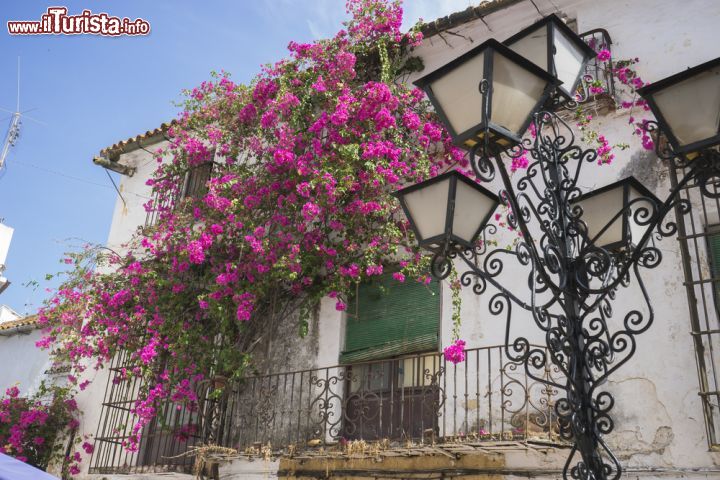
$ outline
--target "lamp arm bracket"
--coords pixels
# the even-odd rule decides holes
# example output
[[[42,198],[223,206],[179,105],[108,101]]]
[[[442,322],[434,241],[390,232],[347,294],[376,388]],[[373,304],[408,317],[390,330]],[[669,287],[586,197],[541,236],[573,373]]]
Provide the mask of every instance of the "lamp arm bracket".
[[[523,236],[524,243],[528,246],[528,253],[539,274],[544,284],[559,294],[562,290],[551,279],[543,266],[542,258],[538,252],[533,236],[529,230],[521,209],[512,183],[501,157],[497,156],[496,161],[504,187],[501,198],[509,206],[514,219]]]

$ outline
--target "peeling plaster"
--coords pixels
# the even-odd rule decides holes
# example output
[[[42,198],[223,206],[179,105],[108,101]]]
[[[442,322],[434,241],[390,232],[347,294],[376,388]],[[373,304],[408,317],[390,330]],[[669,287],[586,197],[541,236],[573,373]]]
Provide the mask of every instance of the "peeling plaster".
[[[663,402],[659,400],[655,384],[647,378],[633,377],[616,382],[609,382],[609,390],[619,399],[625,399],[642,398],[641,409],[636,404],[633,408],[626,404],[615,410],[615,428],[632,427],[616,431],[606,439],[621,461],[627,461],[638,455],[647,455],[656,454],[663,457],[667,448],[672,444],[675,437],[673,430],[672,418]],[[648,432],[653,432],[653,439],[649,438]],[[646,463],[648,458],[644,458],[642,464]],[[661,462],[670,465],[666,460]]]
[[[617,177],[622,178],[629,176],[633,176],[651,191],[658,194],[658,190],[660,181],[665,179],[668,175],[666,167],[654,152],[642,149],[634,152]]]
[[[666,448],[670,446],[674,438],[673,430],[670,426],[663,425],[656,430],[653,440],[649,443],[643,440],[641,434],[637,431],[627,431],[618,432],[616,441],[618,444],[618,457],[622,460],[630,460],[634,455],[664,454]]]
[[[262,373],[278,373],[282,371],[288,371],[308,369],[314,368],[319,349],[318,311],[311,315],[307,336],[303,337],[298,336],[299,326],[299,314],[294,313],[285,320],[277,323],[277,328],[257,350],[254,360]]]

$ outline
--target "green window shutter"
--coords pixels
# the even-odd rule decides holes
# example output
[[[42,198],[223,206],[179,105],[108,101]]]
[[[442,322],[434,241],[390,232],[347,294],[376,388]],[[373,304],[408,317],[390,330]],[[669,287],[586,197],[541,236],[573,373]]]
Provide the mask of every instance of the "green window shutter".
[[[393,279],[390,273],[379,277],[373,282],[359,285],[356,297],[349,302],[345,348],[340,357],[340,363],[349,363],[390,357],[404,354],[438,349],[438,329],[441,303],[439,281],[433,280],[428,286],[411,280],[402,283]]]

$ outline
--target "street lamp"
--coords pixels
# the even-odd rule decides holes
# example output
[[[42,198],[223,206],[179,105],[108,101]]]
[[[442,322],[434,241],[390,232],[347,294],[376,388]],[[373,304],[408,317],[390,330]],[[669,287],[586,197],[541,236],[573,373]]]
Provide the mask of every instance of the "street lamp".
[[[626,251],[630,249],[637,248],[647,229],[647,218],[643,218],[645,211],[649,212],[656,205],[660,204],[660,200],[633,176],[591,191],[571,201],[571,205],[580,207],[581,217],[587,228],[587,236],[592,244],[608,251]]]
[[[399,200],[414,232],[419,245],[435,251],[440,248],[445,248],[449,245],[456,245],[470,249],[499,203],[497,196],[467,177],[456,171],[451,171],[398,191],[395,195]]]
[[[521,233],[514,249],[498,248],[488,251],[473,242],[490,218],[494,205],[492,197],[455,173],[402,190],[397,194],[421,244],[432,251],[432,273],[439,278],[448,277],[454,262],[468,269],[460,275],[461,285],[471,285],[477,295],[486,291],[488,283],[499,291],[490,300],[492,315],[506,315],[506,357],[525,366],[528,376],[564,394],[554,405],[561,438],[573,442],[562,476],[576,480],[618,480],[623,469],[603,439],[615,428],[610,414],[615,402],[606,380],[636,352],[636,337],[649,329],[655,318],[640,270],[658,267],[663,253],[649,240],[675,235],[680,217],[690,211],[692,205],[678,194],[692,182],[700,183],[702,195],[720,197],[720,192],[706,188],[711,178],[720,178],[720,154],[707,148],[720,142],[718,131],[720,115],[719,60],[709,63],[645,88],[642,93],[658,116],[659,128],[669,136],[675,155],[706,148],[695,155],[698,160],[679,159],[690,167],[663,202],[632,177],[585,194],[578,184],[583,165],[597,162],[597,150],[580,148],[569,125],[552,112],[536,112],[560,82],[491,40],[419,80],[456,143],[470,148],[471,166],[480,179],[491,182],[499,172],[503,187],[498,197],[508,209],[507,222]],[[533,347],[525,336],[511,337],[511,306],[525,310],[546,337],[546,347]],[[610,321],[617,290],[628,286],[634,280],[638,282],[647,313],[636,303],[620,322]],[[510,288],[499,282],[505,258],[527,270],[527,281],[518,282],[516,271]],[[532,159],[524,172],[512,181],[506,167],[507,158],[523,154]],[[551,367],[560,371],[566,379],[563,384],[534,373]],[[548,40],[563,29],[550,20],[545,25]],[[534,125],[534,138],[519,139],[531,121]],[[555,57],[555,73],[563,75],[576,69],[579,57],[572,68],[559,68]],[[451,194],[453,181],[464,189],[472,194]],[[511,288],[522,284],[528,300]],[[665,219],[675,209],[678,219]],[[460,223],[453,215],[462,211]],[[467,213],[475,211],[475,222]]]
[[[457,146],[469,149],[479,145],[499,151],[520,143],[522,137],[532,120],[531,115],[540,108],[555,88],[558,82],[552,75],[495,40],[490,39],[437,70],[415,81],[415,85],[424,90]]]
[[[573,100],[587,62],[596,56],[596,52],[591,48],[556,15],[551,14],[502,42],[512,50],[526,58],[563,82],[559,86],[557,92],[567,100]]]
[[[654,115],[661,131],[666,135],[675,155],[684,155],[702,150],[720,143],[720,57],[705,63],[676,74],[639,89],[638,93],[646,100]]]

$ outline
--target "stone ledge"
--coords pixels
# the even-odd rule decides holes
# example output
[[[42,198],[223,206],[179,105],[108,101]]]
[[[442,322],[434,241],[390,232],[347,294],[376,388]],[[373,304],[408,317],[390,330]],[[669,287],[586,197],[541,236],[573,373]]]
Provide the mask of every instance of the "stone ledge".
[[[329,452],[323,456],[318,454],[312,456],[305,455],[280,459],[278,478],[284,480],[314,480],[321,479],[346,480],[368,480],[380,477],[391,478],[395,475],[407,480],[436,478],[440,475],[451,475],[455,479],[461,480],[502,478],[506,476],[520,476],[527,477],[539,475],[559,476],[568,452],[566,447],[520,442],[479,442],[473,443],[432,445],[382,451],[373,455],[363,454],[337,455]]]

